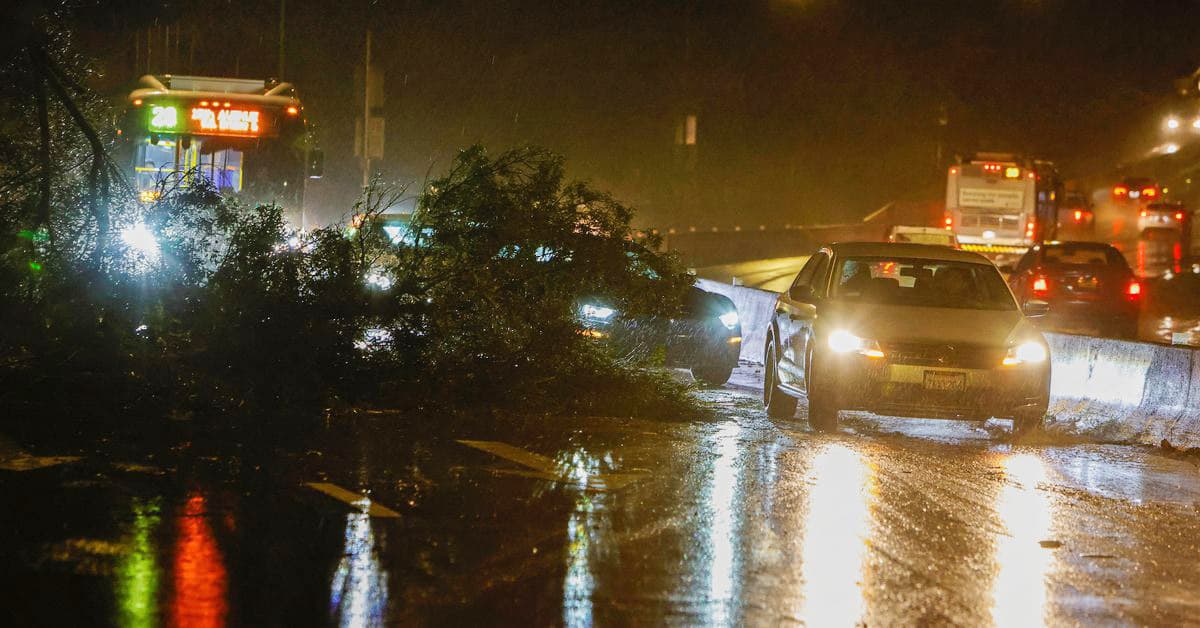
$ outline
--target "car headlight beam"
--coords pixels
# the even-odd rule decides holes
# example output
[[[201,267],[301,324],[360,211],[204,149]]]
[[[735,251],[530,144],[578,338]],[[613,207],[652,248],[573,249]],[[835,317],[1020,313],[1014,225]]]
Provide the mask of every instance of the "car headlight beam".
[[[1041,343],[1033,340],[1029,340],[1021,343],[1009,348],[1007,354],[1003,360],[1003,364],[1009,366],[1024,364],[1037,364],[1045,362],[1049,356],[1046,347]]]
[[[592,304],[583,304],[580,309],[580,315],[585,318],[600,320],[606,320],[612,317],[617,312],[613,308]]]
[[[845,330],[836,330],[829,335],[827,341],[829,348],[834,352],[840,354],[857,353],[864,356],[874,358],[883,358],[885,355],[877,342],[861,338]]]
[[[718,318],[725,327],[731,330],[737,326],[739,322],[739,317],[737,311],[731,311],[720,315]]]
[[[830,334],[828,338],[828,347],[836,353],[847,353],[857,351],[863,347],[863,339],[845,330],[837,330]]]

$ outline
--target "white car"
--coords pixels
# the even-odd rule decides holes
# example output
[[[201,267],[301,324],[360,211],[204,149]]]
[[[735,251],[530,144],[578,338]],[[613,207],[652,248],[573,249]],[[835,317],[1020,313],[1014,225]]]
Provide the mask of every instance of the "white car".
[[[960,248],[957,237],[952,231],[943,228],[908,226],[893,226],[889,234],[888,241],[894,243],[910,243],[946,246],[956,249]]]
[[[995,265],[979,254],[932,245],[875,243],[842,243],[825,246],[806,263],[789,290],[778,297],[765,344],[764,403],[771,418],[789,418],[795,413],[798,397],[807,397],[809,425],[821,431],[836,428],[839,410],[866,411],[889,416],[978,420],[993,418],[1012,419],[1016,433],[1040,426],[1049,402],[1050,367],[1048,343],[1027,317],[1044,315],[1049,307],[1045,302],[1029,301],[1023,313]]]

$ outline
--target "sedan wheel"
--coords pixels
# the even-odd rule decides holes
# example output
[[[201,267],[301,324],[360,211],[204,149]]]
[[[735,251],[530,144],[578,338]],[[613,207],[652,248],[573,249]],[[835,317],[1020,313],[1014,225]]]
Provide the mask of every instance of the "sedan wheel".
[[[763,400],[768,416],[779,419],[788,419],[794,417],[797,405],[797,399],[788,395],[779,388],[778,384],[777,361],[774,342],[770,340],[765,357]]]
[[[824,432],[836,431],[838,423],[838,408],[830,402],[832,397],[827,390],[823,391],[817,383],[816,373],[814,368],[814,361],[810,355],[806,372],[808,409],[808,420],[810,425],[814,430]]]

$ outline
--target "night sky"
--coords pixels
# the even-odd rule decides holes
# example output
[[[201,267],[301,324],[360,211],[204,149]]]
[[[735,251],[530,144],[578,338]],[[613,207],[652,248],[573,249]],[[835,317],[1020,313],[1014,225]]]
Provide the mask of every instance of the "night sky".
[[[590,180],[640,209],[642,223],[678,227],[830,222],[859,217],[891,199],[938,199],[946,165],[935,162],[940,138],[946,155],[978,149],[1007,149],[1055,159],[1069,176],[1109,169],[1128,152],[1141,128],[1168,105],[1173,79],[1190,73],[1200,61],[1200,6],[1192,2],[977,1],[869,3],[827,0],[727,3],[562,0],[555,2],[402,1],[342,2],[287,0],[286,79],[297,84],[326,152],[327,174],[309,197],[328,220],[345,211],[361,177],[352,152],[356,89],[353,70],[362,57],[364,27],[373,26],[376,59],[386,75],[386,157],[380,167],[386,178],[412,182],[445,168],[456,149],[478,141],[495,150],[526,143],[541,144],[566,155],[572,174]],[[96,11],[79,37],[106,70],[98,86],[115,94],[129,87],[134,73],[133,43],[137,27],[169,24],[180,29],[169,66],[155,72],[263,77],[276,75],[279,2],[251,0],[159,5],[120,1]],[[688,114],[698,116],[696,146],[676,146],[676,128]],[[947,127],[937,125],[944,109]]]

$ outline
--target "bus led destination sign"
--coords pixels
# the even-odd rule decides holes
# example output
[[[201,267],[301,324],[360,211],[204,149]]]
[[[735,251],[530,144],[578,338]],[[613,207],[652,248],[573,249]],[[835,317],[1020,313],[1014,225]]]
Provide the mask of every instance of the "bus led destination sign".
[[[203,136],[219,136],[253,138],[263,136],[269,130],[267,116],[260,109],[243,106],[202,101],[198,103],[184,104],[156,104],[148,106],[148,130],[152,132],[184,134]]]

